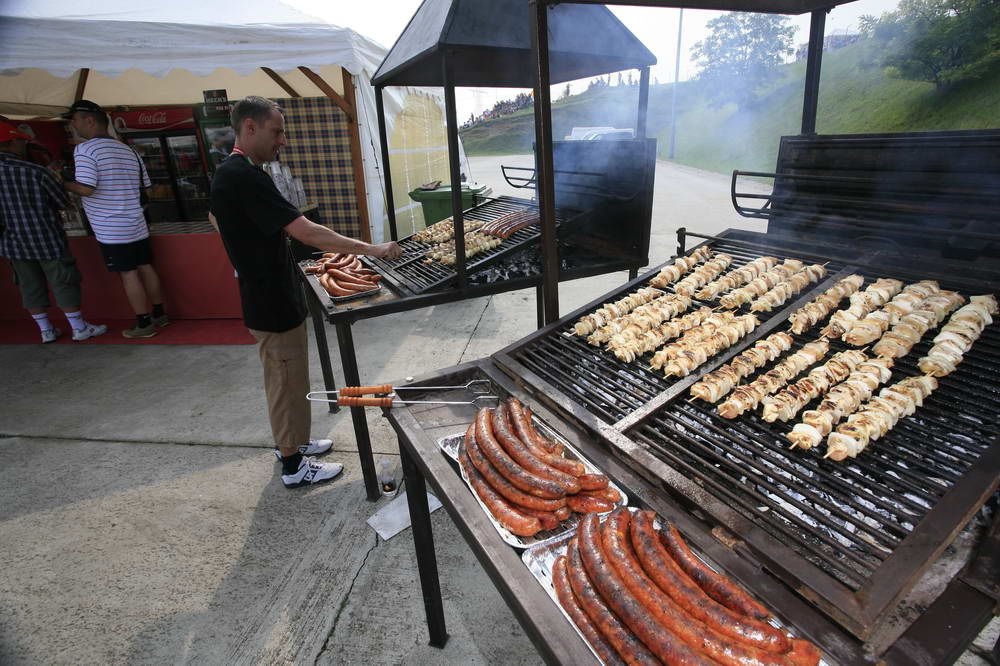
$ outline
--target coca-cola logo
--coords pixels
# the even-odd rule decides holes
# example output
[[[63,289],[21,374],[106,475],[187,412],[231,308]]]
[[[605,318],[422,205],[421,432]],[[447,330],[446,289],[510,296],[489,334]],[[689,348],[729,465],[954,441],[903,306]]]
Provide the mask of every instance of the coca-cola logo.
[[[137,119],[137,125],[158,125],[165,124],[167,120],[167,115],[165,111],[160,111],[156,112],[139,112]]]

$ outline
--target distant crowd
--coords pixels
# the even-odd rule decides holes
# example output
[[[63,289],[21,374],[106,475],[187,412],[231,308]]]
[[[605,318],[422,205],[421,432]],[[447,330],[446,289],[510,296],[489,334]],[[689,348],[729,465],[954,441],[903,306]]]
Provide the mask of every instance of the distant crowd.
[[[462,125],[462,129],[465,129],[481,122],[492,119],[511,114],[519,110],[532,106],[533,102],[533,96],[529,93],[520,93],[512,99],[499,101],[491,108],[484,111],[478,115],[471,114],[468,120]]]

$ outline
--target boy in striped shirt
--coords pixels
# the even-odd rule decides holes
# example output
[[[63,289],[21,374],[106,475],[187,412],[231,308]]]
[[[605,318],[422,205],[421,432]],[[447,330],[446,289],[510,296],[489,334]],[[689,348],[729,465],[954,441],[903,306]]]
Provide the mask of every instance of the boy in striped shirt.
[[[148,229],[140,203],[140,188],[150,188],[151,182],[139,155],[125,144],[111,137],[108,132],[108,116],[99,105],[86,99],[74,103],[64,117],[69,119],[74,131],[85,141],[74,148],[75,180],[66,184],[66,188],[82,196],[83,205],[109,271],[119,273],[129,302],[136,315],[136,325],[122,332],[126,338],[149,338],[169,322],[164,310],[159,277],[152,263],[152,253]]]

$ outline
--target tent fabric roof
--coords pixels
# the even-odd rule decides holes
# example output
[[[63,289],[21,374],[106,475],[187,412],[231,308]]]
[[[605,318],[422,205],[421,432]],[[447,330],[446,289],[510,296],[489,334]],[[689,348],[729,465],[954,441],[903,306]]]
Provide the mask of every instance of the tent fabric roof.
[[[730,11],[787,14],[796,15],[819,10],[827,10],[840,5],[847,4],[856,0],[617,0],[612,4],[638,6]],[[576,2],[587,4],[604,4],[605,0],[572,0]]]
[[[424,0],[372,79],[376,86],[400,85],[443,86],[442,58],[448,53],[454,84],[460,86],[532,87],[534,82],[530,6],[525,0]],[[559,4],[549,9],[550,79],[555,83],[656,64],[656,57],[604,6]]]

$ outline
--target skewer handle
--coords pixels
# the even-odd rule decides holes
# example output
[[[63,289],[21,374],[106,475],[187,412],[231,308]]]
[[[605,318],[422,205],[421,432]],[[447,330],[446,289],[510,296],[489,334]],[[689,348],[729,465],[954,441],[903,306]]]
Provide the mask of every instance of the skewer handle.
[[[385,394],[393,392],[393,387],[388,383],[383,385],[369,386],[352,386],[342,387],[339,392],[340,396],[350,397],[355,396],[362,396],[372,394]]]
[[[339,406],[352,407],[373,407],[390,408],[394,399],[393,397],[365,397],[343,396],[338,398],[337,403]]]

